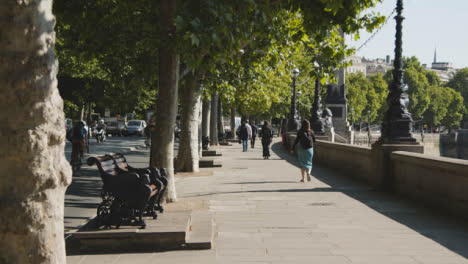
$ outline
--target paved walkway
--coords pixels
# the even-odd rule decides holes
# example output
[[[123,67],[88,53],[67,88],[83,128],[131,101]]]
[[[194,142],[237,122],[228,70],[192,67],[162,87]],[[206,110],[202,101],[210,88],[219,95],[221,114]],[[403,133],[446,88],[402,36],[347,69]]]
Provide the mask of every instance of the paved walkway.
[[[68,263],[114,263],[118,264],[159,263],[332,263],[430,263],[453,264],[468,263],[468,224],[427,210],[402,199],[377,192],[368,186],[363,185],[320,168],[314,168],[312,182],[299,183],[300,173],[296,167],[295,159],[283,150],[279,142],[275,142],[270,160],[262,160],[260,146],[243,154],[240,143],[229,147],[221,147],[223,167],[209,170],[214,172],[212,176],[183,177],[177,178],[177,190],[180,202],[176,203],[200,208],[206,205],[205,209],[213,212],[216,224],[216,244],[213,250],[195,251],[177,251],[141,254],[69,256]]]

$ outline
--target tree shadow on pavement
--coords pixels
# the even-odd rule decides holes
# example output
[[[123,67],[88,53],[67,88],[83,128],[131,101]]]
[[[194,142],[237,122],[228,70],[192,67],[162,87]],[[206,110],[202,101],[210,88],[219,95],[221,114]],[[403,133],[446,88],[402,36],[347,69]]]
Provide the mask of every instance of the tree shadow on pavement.
[[[227,183],[223,183],[226,184],[263,184],[280,183],[297,183],[294,181],[260,181],[258,182],[243,182]]]
[[[100,199],[101,192],[102,186],[102,181],[98,173],[95,169],[89,168],[83,168],[74,175],[73,176],[71,185],[67,188],[65,196],[65,206],[75,207],[92,208],[97,208],[98,203],[90,203],[89,200]]]
[[[330,186],[330,188],[298,189],[286,190],[268,190],[250,191],[253,192],[298,192],[335,191],[340,192],[359,201],[367,206],[383,215],[392,219],[406,226],[452,251],[468,259],[468,227],[465,220],[455,217],[445,215],[445,212],[440,212],[433,208],[430,209],[419,203],[404,198],[399,195],[375,191],[375,189],[370,186],[349,177],[353,175],[343,176],[314,164],[312,176]],[[272,148],[273,152],[283,159],[295,166],[298,166],[297,158],[286,151],[280,142],[273,144]]]

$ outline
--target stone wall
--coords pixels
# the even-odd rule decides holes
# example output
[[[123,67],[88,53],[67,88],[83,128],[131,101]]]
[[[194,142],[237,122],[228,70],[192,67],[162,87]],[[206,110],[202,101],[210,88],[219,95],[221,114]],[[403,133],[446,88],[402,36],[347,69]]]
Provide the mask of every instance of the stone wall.
[[[333,143],[325,141],[317,141],[315,145],[314,154],[314,162],[316,162],[324,167],[340,171],[349,174],[354,178],[360,179],[372,184],[378,184],[377,180],[372,173],[372,160],[371,150],[369,147],[365,147],[338,143]]]
[[[390,156],[391,173],[390,177],[393,183],[393,190],[408,197],[425,203],[430,206],[450,212],[468,218],[468,161],[449,158],[431,156],[423,154],[400,151],[393,151]],[[314,155],[314,163],[326,168],[341,172],[346,176],[362,180],[378,188],[382,187],[382,174],[376,170],[380,169],[377,165],[378,151],[365,147],[321,141],[316,141]]]
[[[396,191],[409,197],[423,201],[432,206],[443,208],[456,214],[460,214],[468,218],[468,161],[441,157],[433,157],[422,154],[398,151],[391,154],[391,159],[393,170],[393,175],[395,182]]]

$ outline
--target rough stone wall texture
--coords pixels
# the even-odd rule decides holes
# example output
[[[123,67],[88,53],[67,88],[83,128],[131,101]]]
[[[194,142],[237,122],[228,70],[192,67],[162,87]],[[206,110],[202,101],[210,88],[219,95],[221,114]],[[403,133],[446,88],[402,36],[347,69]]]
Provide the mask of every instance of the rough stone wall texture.
[[[64,193],[71,180],[71,169],[64,155],[65,134],[64,125],[63,102],[58,92],[56,76],[58,65],[54,52],[55,36],[54,29],[55,19],[52,13],[52,0],[20,1],[11,0],[0,3],[0,90],[2,95],[0,99],[0,250],[0,263],[66,263],[63,227]]]

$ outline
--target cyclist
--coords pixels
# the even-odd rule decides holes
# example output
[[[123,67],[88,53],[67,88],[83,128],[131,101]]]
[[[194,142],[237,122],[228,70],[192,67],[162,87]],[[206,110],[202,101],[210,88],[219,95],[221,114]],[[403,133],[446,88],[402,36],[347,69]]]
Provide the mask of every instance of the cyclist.
[[[72,147],[72,152],[71,157],[72,165],[74,165],[73,162],[75,161],[80,164],[81,164],[81,159],[83,158],[84,154],[84,144],[87,136],[87,132],[86,125],[84,121],[79,121],[77,122],[76,122],[72,129],[71,135]],[[80,155],[79,157],[77,156]]]

